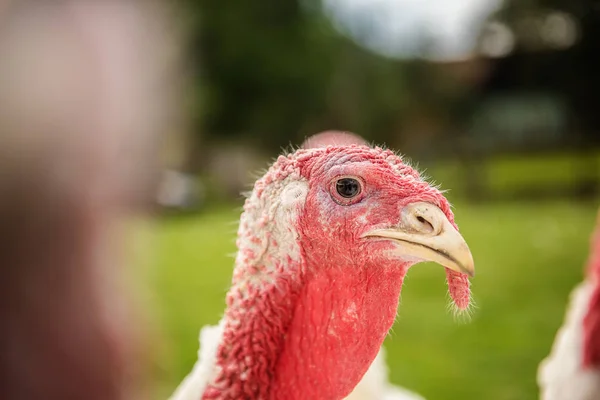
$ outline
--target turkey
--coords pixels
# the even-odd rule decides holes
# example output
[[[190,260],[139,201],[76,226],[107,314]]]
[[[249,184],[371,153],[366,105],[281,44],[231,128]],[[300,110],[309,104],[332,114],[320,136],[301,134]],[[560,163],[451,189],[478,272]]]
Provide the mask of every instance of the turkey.
[[[200,333],[199,359],[191,372],[172,396],[171,400],[228,399],[343,399],[352,392],[376,358],[384,340],[395,319],[403,279],[411,266],[421,261],[433,261],[445,266],[450,295],[458,309],[466,309],[470,301],[469,276],[474,275],[474,262],[468,246],[458,231],[448,202],[439,190],[431,185],[392,151],[357,143],[341,143],[326,145],[317,137],[305,147],[278,158],[257,183],[245,203],[238,232],[237,253],[231,287],[226,297],[226,311],[218,325],[203,328]]]
[[[541,363],[538,373],[538,383],[540,387],[540,399],[545,400],[595,400],[600,399],[600,211],[597,218],[596,228],[591,240],[591,251],[584,281],[577,286],[571,293],[570,302],[563,325],[557,333],[553,347],[549,356]]]

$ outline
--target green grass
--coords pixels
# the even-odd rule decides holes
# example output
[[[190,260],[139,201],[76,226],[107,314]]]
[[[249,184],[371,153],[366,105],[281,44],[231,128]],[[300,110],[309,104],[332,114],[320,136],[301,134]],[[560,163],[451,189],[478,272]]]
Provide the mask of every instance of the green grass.
[[[474,298],[477,305],[470,322],[458,321],[447,310],[448,299],[443,270],[438,266],[426,264],[417,266],[410,271],[402,292],[399,318],[386,342],[392,381],[419,392],[429,399],[471,399],[504,400],[537,398],[536,371],[538,364],[548,353],[555,334],[562,321],[569,292],[580,279],[588,250],[588,239],[594,224],[596,209],[593,205],[561,202],[544,204],[520,203],[477,206],[456,203],[457,221],[474,254],[478,275],[472,280]],[[221,207],[197,216],[158,222],[156,242],[158,261],[150,275],[154,307],[166,346],[160,353],[156,372],[157,398],[166,398],[191,368],[197,357],[198,331],[202,325],[217,323],[224,308],[224,296],[229,284],[233,261],[228,255],[234,252],[235,225],[230,223],[240,217],[231,207]]]
[[[595,152],[585,160],[580,154],[568,152],[557,154],[553,153],[545,154],[501,155],[483,160],[479,165],[481,169],[481,178],[486,181],[486,186],[492,196],[503,194],[510,191],[535,188],[559,188],[565,190],[571,189],[578,183],[600,175],[600,171],[596,168],[600,167],[600,153]],[[427,175],[434,177],[435,181],[443,183],[443,188],[452,188],[452,195],[461,195],[466,189],[464,183],[464,170],[457,160],[448,160],[429,165],[423,164]],[[595,159],[595,164],[589,162]]]

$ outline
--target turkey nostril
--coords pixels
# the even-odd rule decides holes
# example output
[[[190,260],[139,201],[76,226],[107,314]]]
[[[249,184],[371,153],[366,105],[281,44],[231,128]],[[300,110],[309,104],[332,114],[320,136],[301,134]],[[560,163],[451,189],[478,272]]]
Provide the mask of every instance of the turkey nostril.
[[[429,233],[434,231],[434,228],[432,224],[422,216],[417,216],[416,220],[417,219],[423,226],[424,230],[425,231]]]

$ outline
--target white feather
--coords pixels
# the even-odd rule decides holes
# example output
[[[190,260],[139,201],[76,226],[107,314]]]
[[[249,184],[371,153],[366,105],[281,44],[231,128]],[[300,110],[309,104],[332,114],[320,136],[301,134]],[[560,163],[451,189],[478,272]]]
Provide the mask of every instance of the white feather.
[[[538,372],[538,383],[540,387],[540,400],[598,400],[600,396],[600,371],[596,369],[582,370],[583,322],[593,290],[593,285],[586,281],[575,288],[571,294],[571,298],[563,326],[558,331],[550,354],[540,365]]]
[[[388,368],[385,362],[385,349],[382,347],[372,364],[359,383],[351,393],[343,400],[426,400],[417,394],[407,390],[390,384],[388,378]]]
[[[198,351],[198,360],[192,370],[172,395],[170,400],[197,400],[201,399],[207,383],[213,376],[215,372],[216,353],[223,333],[223,320],[218,326],[206,326],[201,329],[199,337],[200,347]]]

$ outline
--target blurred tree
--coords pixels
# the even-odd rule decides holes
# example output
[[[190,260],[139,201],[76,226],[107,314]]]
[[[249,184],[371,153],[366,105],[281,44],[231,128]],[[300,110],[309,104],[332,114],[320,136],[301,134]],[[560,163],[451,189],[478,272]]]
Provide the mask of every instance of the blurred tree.
[[[600,128],[600,116],[597,112],[595,104],[600,90],[600,76],[596,73],[600,66],[600,59],[596,56],[600,49],[600,3],[594,0],[575,0],[568,2],[557,0],[538,0],[518,1],[512,0],[506,2],[505,6],[493,19],[501,21],[507,25],[515,35],[515,48],[513,53],[497,62],[496,72],[483,91],[495,90],[504,92],[515,91],[544,92],[560,96],[569,107],[570,127],[569,134],[564,136],[562,145],[581,147],[600,144],[600,136],[596,133]]]
[[[527,193],[504,193],[508,196],[532,196],[567,195],[593,196],[600,186],[600,177],[596,149],[600,143],[600,118],[595,105],[600,89],[600,77],[596,72],[600,66],[597,54],[600,49],[600,9],[595,0],[576,0],[569,2],[554,0],[533,0],[523,1],[509,0],[501,10],[489,19],[501,23],[509,29],[514,38],[514,47],[511,52],[496,60],[490,79],[481,87],[475,107],[475,116],[470,136],[474,144],[465,155],[470,158],[469,171],[477,171],[470,166],[478,164],[480,156],[488,157],[493,153],[519,152],[524,153],[558,151],[575,151],[578,155],[572,159],[572,174],[576,183],[573,188],[553,187],[529,187]]]
[[[392,144],[397,143],[399,129],[411,98],[405,63],[372,54],[338,33],[327,17],[323,15],[320,0],[293,1],[263,0],[259,4],[233,0],[225,3],[219,0],[188,1],[186,3],[195,43],[194,68],[200,72],[198,82],[201,111],[196,126],[209,148],[211,142],[233,141],[255,145],[272,154],[291,142],[300,143],[306,136],[321,130],[336,129],[356,131],[368,139]]]
[[[290,127],[301,127],[306,119],[323,112],[326,100],[327,82],[331,74],[333,57],[329,27],[320,19],[305,11],[297,1],[264,0],[258,3],[236,0],[225,2],[218,0],[186,1],[188,10],[197,17],[193,19],[196,41],[196,67],[201,71],[202,103],[202,131],[210,139],[244,139],[274,149],[287,145],[292,137],[299,135],[297,131],[290,132]]]

